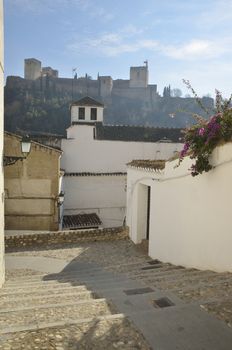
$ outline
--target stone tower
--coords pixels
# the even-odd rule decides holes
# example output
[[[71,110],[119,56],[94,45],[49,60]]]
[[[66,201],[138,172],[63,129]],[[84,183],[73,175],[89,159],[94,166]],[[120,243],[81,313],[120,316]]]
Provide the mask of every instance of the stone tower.
[[[148,84],[148,66],[147,61],[145,61],[146,65],[144,66],[134,67],[130,67],[130,80],[129,84],[130,88],[147,88]]]
[[[24,59],[24,78],[30,80],[35,80],[41,76],[41,62],[38,60],[34,58]]]
[[[100,89],[100,95],[103,99],[104,98],[108,96],[111,96],[111,94],[113,86],[113,80],[111,76],[99,76],[98,79],[99,79]]]

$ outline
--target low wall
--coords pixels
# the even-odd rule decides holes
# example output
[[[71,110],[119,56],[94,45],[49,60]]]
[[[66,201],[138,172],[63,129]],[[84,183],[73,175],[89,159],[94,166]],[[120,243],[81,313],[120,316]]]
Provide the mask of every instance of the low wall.
[[[128,239],[128,230],[124,227],[118,227],[116,228],[110,228],[93,230],[85,230],[81,231],[77,230],[69,231],[47,232],[40,233],[36,232],[35,233],[15,234],[7,234],[5,237],[5,246],[6,252],[12,252],[31,249],[39,249],[54,248],[54,245],[57,249],[59,248],[63,248],[67,245],[85,242],[92,241],[115,240]]]

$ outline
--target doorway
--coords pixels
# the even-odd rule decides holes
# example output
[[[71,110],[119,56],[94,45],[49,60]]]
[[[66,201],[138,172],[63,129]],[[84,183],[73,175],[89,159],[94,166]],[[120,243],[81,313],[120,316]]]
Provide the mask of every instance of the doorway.
[[[149,240],[150,228],[150,208],[151,192],[151,187],[149,186],[147,186],[147,216],[146,231],[146,239]]]
[[[138,188],[137,209],[137,242],[140,243],[143,241],[147,241],[149,240],[150,232],[150,218],[151,196],[151,187],[143,184],[139,184]]]

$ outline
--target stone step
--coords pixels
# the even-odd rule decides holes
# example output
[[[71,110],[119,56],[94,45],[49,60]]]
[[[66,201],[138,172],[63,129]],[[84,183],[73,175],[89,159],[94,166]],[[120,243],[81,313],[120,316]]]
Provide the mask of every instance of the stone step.
[[[180,268],[171,268],[173,269],[163,270],[159,269],[140,271],[136,273],[134,273],[130,275],[131,278],[142,279],[153,278],[155,282],[157,280],[155,279],[165,280],[163,281],[170,280],[181,280],[186,277],[187,278],[194,278],[199,278],[205,274],[205,276],[209,274],[214,274],[214,272],[210,271],[201,271],[193,269],[191,270],[187,270]]]
[[[225,277],[220,277],[215,274],[214,275],[209,273],[208,275],[205,274],[204,276],[196,275],[191,277],[189,276],[183,276],[182,278],[170,279],[164,279],[166,278],[158,279],[153,277],[147,278],[142,279],[146,284],[151,285],[161,290],[168,290],[171,292],[175,292],[180,290],[185,291],[186,291],[199,288],[204,288],[213,285],[215,286],[219,284],[223,284],[225,282],[229,283],[229,281],[231,285],[231,279],[229,280]]]
[[[47,280],[49,281],[43,280],[34,280],[26,281],[28,280],[16,282],[5,282],[5,283],[2,288],[3,291],[6,288],[17,288],[18,286],[22,287],[23,286],[31,287],[36,286],[41,284],[42,285],[46,283],[48,285],[56,285],[59,281],[55,280]]]
[[[38,306],[47,304],[52,302],[54,304],[66,303],[71,302],[76,302],[81,300],[96,299],[99,297],[96,293],[89,291],[85,291],[83,292],[68,293],[64,293],[53,295],[47,294],[49,295],[44,295],[40,296],[29,295],[25,297],[15,297],[9,296],[1,297],[0,302],[0,310],[6,308],[16,308],[18,305],[23,306]]]
[[[228,286],[232,286],[232,279],[227,277],[219,277],[215,275],[216,276],[209,276],[205,278],[201,279],[191,279],[193,280],[187,279],[187,278],[180,281],[177,281],[171,285],[168,285],[167,288],[172,292],[174,292],[180,290],[184,291],[193,290],[199,288],[216,287],[219,285],[223,285],[225,282]]]
[[[25,289],[20,289],[16,290],[12,289],[12,291],[3,293],[4,292],[0,292],[0,298],[4,297],[9,297],[11,296],[13,298],[19,296],[24,297],[32,295],[34,296],[37,295],[45,296],[48,295],[54,295],[64,293],[68,294],[72,294],[76,292],[80,292],[89,291],[89,290],[85,285],[62,287],[62,283],[59,288],[59,286],[52,288],[45,288],[41,289],[39,288],[35,288],[32,290],[31,288]]]
[[[26,342],[25,339],[28,334],[31,340],[36,334],[35,340],[40,332],[40,331],[44,331],[44,336],[45,334],[44,340],[48,335],[48,339],[52,332],[56,333],[56,329],[68,329],[68,327],[77,326],[78,328],[86,324],[92,325],[94,323],[98,324],[101,322],[111,322],[113,323],[118,320],[123,321],[127,317],[122,313],[118,314],[99,316],[85,318],[81,318],[77,319],[76,317],[70,318],[69,321],[64,320],[53,322],[40,322],[35,320],[32,324],[13,326],[13,325],[0,328],[0,333],[2,337],[0,337],[0,345],[5,344],[8,337],[12,340],[12,332],[17,338],[17,344],[19,340],[24,341],[23,345],[26,346]],[[28,347],[28,350],[34,349],[34,347]],[[58,336],[56,340],[61,340]],[[14,341],[8,343],[16,343]],[[4,333],[7,336],[3,337]],[[35,346],[39,346],[36,343]],[[22,349],[19,346],[18,349]],[[45,348],[46,350],[49,348]]]
[[[41,273],[18,277],[12,277],[6,280],[6,283],[9,284],[28,282],[40,281],[47,280],[45,281],[54,280],[57,278],[61,278],[64,277],[73,276],[77,275],[80,272],[88,272],[92,273],[103,270],[103,268],[99,267],[94,268],[90,267],[92,268],[84,268],[78,269],[71,271],[62,271],[59,273],[52,273],[54,274],[46,273]]]
[[[140,279],[143,279],[150,283],[153,283],[158,285],[161,284],[169,285],[171,289],[172,284],[176,285],[178,284],[182,285],[186,285],[184,284],[189,283],[193,284],[196,283],[204,279],[214,278],[218,278],[218,276],[216,276],[214,272],[205,273],[205,274],[200,273],[192,272],[193,273],[179,274],[174,273],[173,275],[162,276],[164,275],[159,276],[149,275],[143,276],[142,274]]]
[[[139,267],[143,266],[147,266],[151,265],[149,263],[153,260],[148,260],[148,257],[145,258],[147,259],[136,259],[136,262],[130,262],[128,261],[124,263],[121,262],[117,264],[112,265],[108,265],[104,267],[107,270],[111,270],[112,268],[119,271],[121,269],[131,270],[136,269]]]
[[[45,289],[43,288],[50,289],[56,288],[60,286],[61,286],[66,288],[72,286],[69,282],[65,280],[66,281],[61,281],[61,283],[58,281],[42,281],[34,283],[20,283],[13,285],[5,284],[0,290],[0,296],[3,292],[4,294],[6,293],[17,290],[21,290],[31,288],[29,289],[33,292],[34,289]]]
[[[53,301],[50,303],[48,302],[42,305],[33,305],[35,304],[23,306],[18,304],[16,307],[6,308],[2,308],[0,311],[0,316],[7,313],[7,314],[12,312],[12,313],[21,311],[24,312],[27,310],[32,310],[37,309],[35,310],[44,309],[57,308],[57,309],[66,307],[83,305],[87,305],[99,303],[106,303],[106,299],[104,298],[101,298],[97,299],[92,299],[75,301],[73,300],[69,302],[63,302],[57,305],[56,302],[54,305]]]
[[[129,280],[124,276],[110,275],[106,276],[105,274],[93,276],[80,276],[80,281],[75,278],[68,278],[68,283],[66,279],[58,281],[56,284],[51,285],[47,285],[46,282],[37,283],[32,285],[24,285],[20,287],[7,287],[3,288],[0,292],[0,297],[7,294],[8,295],[27,292],[29,289],[33,293],[38,293],[39,291],[43,292],[44,291],[53,291],[59,289],[65,290],[74,288],[78,287],[80,288],[84,286],[87,288],[88,285],[95,284],[101,284],[110,283],[119,284],[127,282]]]
[[[41,307],[10,309],[1,310],[0,315],[0,330],[3,330],[7,327],[26,326],[31,324],[38,323],[49,323],[56,322],[61,320],[64,322],[70,322],[73,318],[77,319],[84,318],[90,318],[98,316],[108,315],[116,312],[115,308],[109,303],[107,303],[105,299],[95,299],[87,301],[82,301],[75,303],[62,304],[58,306],[53,304],[40,306]]]

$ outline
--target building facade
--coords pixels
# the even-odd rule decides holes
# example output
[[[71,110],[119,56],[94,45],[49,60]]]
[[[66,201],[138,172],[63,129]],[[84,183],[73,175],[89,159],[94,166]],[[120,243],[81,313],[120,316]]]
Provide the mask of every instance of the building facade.
[[[24,160],[18,160],[14,165],[5,166],[5,226],[6,230],[36,230],[55,231],[59,229],[60,217],[60,209],[58,201],[61,188],[60,171],[60,161],[61,151],[32,141],[30,154]],[[21,149],[21,137],[16,135],[5,132],[4,143],[4,156],[11,157],[17,157],[22,156]]]
[[[148,159],[156,157],[159,159],[167,159],[180,150],[181,146],[179,139],[181,135],[179,129],[165,129],[123,126],[116,126],[104,125],[103,120],[103,110],[104,106],[91,98],[87,97],[76,102],[71,105],[71,125],[67,130],[67,138],[62,140],[62,149],[63,153],[61,163],[61,167],[65,170],[64,183],[65,198],[64,207],[64,215],[72,215],[84,213],[96,213],[99,217],[105,227],[121,226],[125,222],[126,194],[126,164],[135,158]]]
[[[0,288],[4,282],[5,271],[4,262],[4,187],[3,164],[3,160],[2,162],[3,156],[3,116],[4,112],[3,101],[4,74],[4,62],[3,60],[4,56],[3,33],[3,2],[4,1],[0,0],[0,154],[1,158],[0,169]]]

